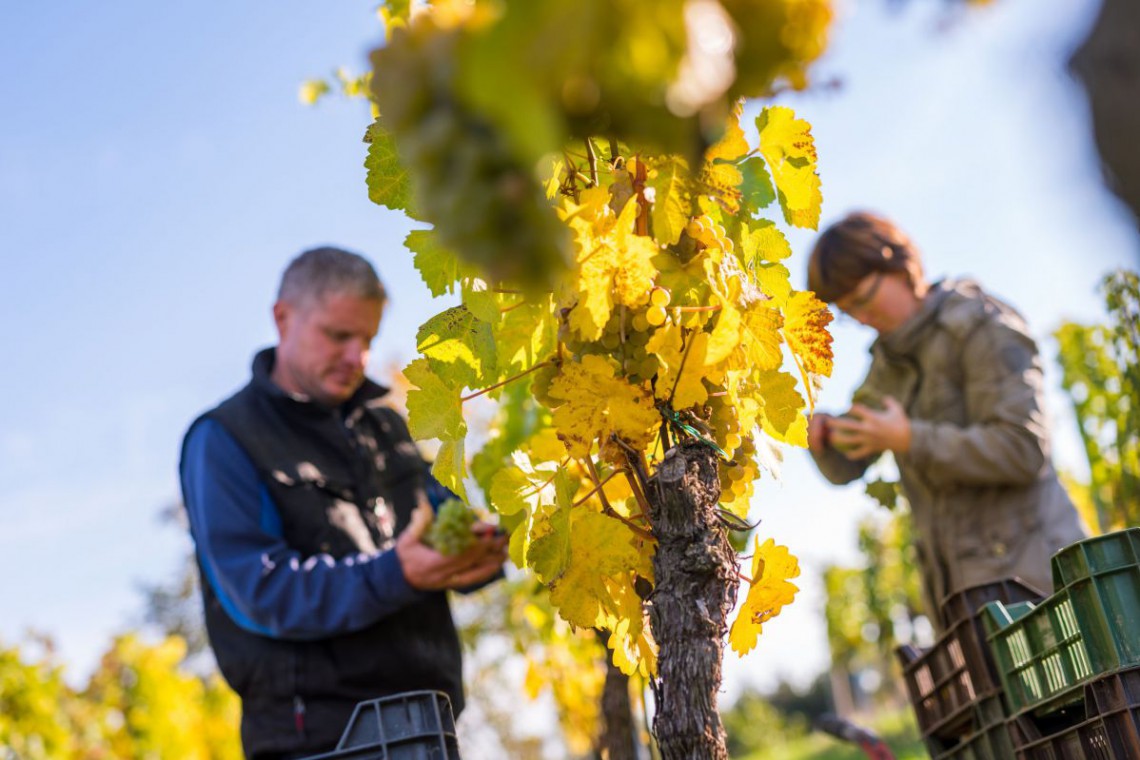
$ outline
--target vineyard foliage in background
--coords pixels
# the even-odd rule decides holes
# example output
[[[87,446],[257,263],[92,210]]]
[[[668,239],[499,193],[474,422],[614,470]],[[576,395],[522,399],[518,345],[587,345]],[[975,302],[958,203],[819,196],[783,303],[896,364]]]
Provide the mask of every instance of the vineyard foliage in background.
[[[1072,398],[1090,469],[1090,481],[1087,492],[1094,509],[1093,515],[1101,530],[1108,531],[1140,525],[1140,278],[1135,271],[1119,270],[1107,276],[1101,283],[1109,320],[1101,325],[1064,324],[1054,333],[1059,345],[1058,359],[1063,371],[1063,385]]]
[[[654,671],[655,646],[643,622],[642,600],[652,586],[654,540],[643,479],[678,439],[698,439],[722,453],[719,466],[725,520],[746,519],[755,479],[777,459],[771,442],[806,445],[806,417],[816,381],[831,371],[830,312],[812,294],[793,290],[784,261],[792,251],[769,207],[788,225],[815,228],[822,199],[810,126],[785,106],[762,109],[750,142],[738,99],[805,83],[804,67],[821,52],[831,9],[823,0],[756,0],[650,3],[549,0],[529,3],[438,3],[420,14],[392,2],[384,6],[388,43],[374,54],[370,86],[379,117],[369,130],[368,183],[371,199],[433,226],[412,232],[406,242],[432,295],[459,294],[462,302],[423,324],[417,336],[421,357],[407,367],[409,424],[415,437],[441,440],[433,473],[462,496],[471,473],[511,534],[511,558],[543,581],[561,617],[576,627],[609,629],[614,661],[628,673]],[[793,598],[797,564],[782,546],[757,540],[749,599],[729,638],[740,653],[753,648],[762,624]],[[505,425],[469,471],[463,402],[487,393],[509,408]]]
[[[0,757],[9,751],[22,760],[113,760],[119,758],[142,758],[158,760],[240,760],[242,755],[237,728],[240,718],[239,700],[216,673],[205,678],[181,670],[187,647],[179,637],[168,637],[152,645],[134,633],[117,636],[83,689],[70,687],[47,639],[28,643],[24,648],[0,645]]]

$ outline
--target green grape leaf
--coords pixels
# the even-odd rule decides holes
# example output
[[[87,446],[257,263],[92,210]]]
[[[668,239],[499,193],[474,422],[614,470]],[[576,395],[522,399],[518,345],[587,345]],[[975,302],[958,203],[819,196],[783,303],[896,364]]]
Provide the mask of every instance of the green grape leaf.
[[[423,324],[417,334],[417,350],[429,360],[432,371],[450,387],[476,387],[490,383],[495,369],[495,345],[490,326],[476,318],[464,304],[441,312]]]
[[[461,388],[449,385],[433,372],[428,359],[416,359],[404,371],[405,378],[415,387],[409,390],[407,401],[409,430],[416,439],[435,438],[445,441],[461,440],[466,434],[467,427],[462,414]]]
[[[370,126],[366,134],[369,145],[364,166],[367,170],[366,181],[370,200],[379,205],[398,211],[407,211],[410,215],[411,195],[411,185],[408,171],[400,162],[395,143],[391,135],[377,121]]]
[[[492,325],[498,325],[500,321],[504,302],[513,297],[498,292],[486,281],[477,277],[468,277],[462,281],[462,298],[464,303],[473,315],[483,322]]]
[[[865,490],[868,496],[876,501],[885,508],[893,510],[897,507],[899,495],[899,483],[884,480],[880,478],[872,482],[867,483]]]
[[[456,283],[460,276],[461,266],[456,256],[441,245],[434,230],[416,230],[409,233],[405,240],[405,245],[414,255],[414,264],[434,298],[454,292]]]
[[[687,162],[678,156],[667,156],[650,161],[650,168],[653,175],[647,184],[654,189],[654,200],[651,212],[654,238],[663,245],[672,245],[678,241],[690,217],[692,204],[691,173]]]
[[[557,347],[557,320],[554,315],[554,304],[548,296],[541,301],[523,303],[504,314],[494,337],[500,379],[518,374],[549,358]]]
[[[465,484],[466,473],[465,442],[462,437],[457,440],[444,440],[441,444],[432,467],[432,474],[440,483],[465,501],[468,499]]]
[[[737,165],[743,178],[740,187],[744,203],[751,210],[758,210],[768,207],[776,198],[776,192],[763,159],[758,156],[751,156]]]
[[[541,522],[545,532],[539,537],[532,539],[527,554],[527,563],[543,582],[549,583],[561,576],[570,561],[571,545],[570,521],[573,496],[576,490],[576,484],[564,468],[560,468],[554,479],[556,498],[556,508]]]

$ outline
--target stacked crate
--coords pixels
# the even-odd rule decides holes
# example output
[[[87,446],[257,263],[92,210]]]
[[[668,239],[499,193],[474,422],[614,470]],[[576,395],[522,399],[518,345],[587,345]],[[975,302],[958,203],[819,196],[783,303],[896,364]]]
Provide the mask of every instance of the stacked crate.
[[[1058,552],[1053,558],[1055,593],[1039,603],[991,601],[983,608],[988,639],[1011,717],[1007,724],[1017,760],[1059,760],[1080,759],[1111,760],[1140,758],[1140,527],[1081,541]]]
[[[1001,700],[1001,681],[990,656],[982,614],[985,604],[992,602],[1014,603],[1041,599],[1041,593],[1014,579],[976,586],[951,594],[943,603],[940,611],[945,631],[929,650],[901,647],[897,653],[902,664],[907,688],[924,742],[931,756],[940,760],[1003,760],[1012,756],[1012,747],[1006,725],[1006,712]]]

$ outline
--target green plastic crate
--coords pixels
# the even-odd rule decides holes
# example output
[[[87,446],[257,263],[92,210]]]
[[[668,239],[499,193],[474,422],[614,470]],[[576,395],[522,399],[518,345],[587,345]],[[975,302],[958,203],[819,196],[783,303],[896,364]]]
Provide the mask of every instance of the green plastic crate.
[[[1131,528],[1077,542],[1057,552],[1052,559],[1052,572],[1055,589],[1060,589],[1080,580],[1099,574],[1140,564],[1140,528]]]
[[[1081,541],[1058,552],[1053,559],[1053,571],[1058,590],[1063,588],[1069,593],[1094,673],[1104,673],[1140,664],[1140,528],[1134,528]]]
[[[989,644],[1002,682],[1010,714],[1060,698],[1063,703],[1074,693],[1080,698],[1081,691],[1071,689],[1095,674],[1085,647],[1085,642],[1067,592],[1062,590],[1036,605],[1030,602],[1005,605],[1000,602],[990,602],[984,608]]]

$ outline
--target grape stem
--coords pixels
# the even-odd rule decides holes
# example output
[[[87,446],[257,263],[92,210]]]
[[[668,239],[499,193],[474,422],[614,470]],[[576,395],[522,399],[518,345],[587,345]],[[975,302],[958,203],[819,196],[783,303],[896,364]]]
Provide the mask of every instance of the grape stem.
[[[752,578],[749,577],[738,571],[737,571],[736,575],[742,580],[748,583],[750,586],[755,584]]]
[[[719,304],[713,304],[715,305],[703,306],[682,306],[674,307],[674,309],[680,312],[707,312],[718,311],[724,308]]]
[[[553,363],[550,359],[538,364],[519,374],[506,379],[498,383],[465,396],[460,397],[460,402],[465,402],[485,394],[498,388],[510,383]]]

